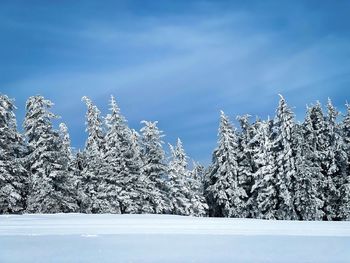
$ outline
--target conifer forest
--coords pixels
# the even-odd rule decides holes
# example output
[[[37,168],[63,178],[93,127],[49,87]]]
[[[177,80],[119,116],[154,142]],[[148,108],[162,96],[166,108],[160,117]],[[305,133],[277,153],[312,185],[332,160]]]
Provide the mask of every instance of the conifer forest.
[[[207,167],[195,162],[190,162],[180,138],[175,145],[165,145],[162,132],[157,126],[157,122],[142,121],[143,126],[138,132],[129,127],[113,96],[110,98],[108,115],[103,117],[97,106],[86,96],[81,99],[86,105],[86,141],[84,149],[72,150],[68,128],[63,122],[56,128],[53,121],[58,117],[51,110],[53,103],[41,96],[32,96],[27,101],[23,129],[19,129],[15,114],[16,107],[13,99],[0,94],[0,214],[45,213],[69,213],[160,214],[169,214],[208,217],[223,217],[292,220],[314,220],[337,221],[350,219],[350,104],[345,115],[340,114],[329,99],[324,107],[319,102],[307,107],[304,119],[300,122],[296,120],[294,114],[281,95],[274,117],[266,120],[253,119],[248,115],[236,117],[240,127],[235,127],[227,115],[222,111],[219,117],[217,146],[213,151],[211,164]]]

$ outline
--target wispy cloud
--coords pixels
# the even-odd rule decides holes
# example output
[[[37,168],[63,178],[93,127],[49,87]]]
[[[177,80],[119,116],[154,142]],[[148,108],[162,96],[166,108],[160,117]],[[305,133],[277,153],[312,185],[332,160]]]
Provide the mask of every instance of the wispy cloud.
[[[83,145],[84,107],[80,102],[80,96],[89,95],[105,112],[109,95],[115,94],[124,113],[132,126],[139,127],[139,121],[143,119],[159,120],[170,141],[174,141],[177,136],[181,137],[193,157],[203,161],[210,160],[210,153],[216,142],[217,116],[220,108],[231,115],[248,113],[265,117],[273,114],[278,98],[277,93],[285,94],[290,104],[295,107],[300,119],[305,109],[305,104],[326,96],[335,97],[338,104],[350,94],[346,86],[350,81],[350,51],[349,38],[341,34],[317,33],[303,37],[302,29],[295,28],[295,19],[308,14],[308,9],[298,5],[284,21],[280,16],[267,19],[255,10],[244,7],[225,10],[219,7],[213,12],[208,12],[208,6],[212,8],[215,3],[203,4],[186,14],[150,15],[138,15],[130,13],[118,19],[96,19],[77,18],[70,25],[28,23],[13,23],[17,29],[36,33],[32,37],[35,43],[44,38],[43,46],[35,47],[44,49],[33,56],[32,64],[39,66],[27,74],[21,74],[6,83],[6,87],[2,91],[19,98],[21,105],[25,96],[40,93],[48,96],[56,102],[56,110],[72,128],[73,142],[77,145]],[[323,14],[309,14],[318,25],[323,23]],[[38,64],[34,59],[43,54],[45,59]]]

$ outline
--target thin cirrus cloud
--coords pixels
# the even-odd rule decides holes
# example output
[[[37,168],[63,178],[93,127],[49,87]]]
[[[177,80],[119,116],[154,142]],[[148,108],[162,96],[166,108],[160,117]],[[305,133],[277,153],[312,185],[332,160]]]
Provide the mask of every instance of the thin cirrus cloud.
[[[25,47],[17,46],[19,54],[28,54],[22,61],[17,57],[10,61],[7,77],[0,77],[1,91],[15,97],[19,108],[18,115],[22,118],[25,100],[29,95],[42,94],[53,100],[56,105],[54,109],[69,126],[74,147],[82,147],[85,141],[84,126],[85,107],[79,99],[84,95],[90,96],[103,112],[107,112],[109,95],[115,95],[131,127],[139,129],[141,119],[159,120],[159,124],[166,134],[166,141],[173,142],[180,136],[191,157],[207,164],[210,160],[212,151],[215,146],[219,112],[222,108],[234,120],[235,116],[247,113],[264,118],[273,114],[280,93],[284,94],[290,105],[294,107],[298,119],[302,119],[306,104],[331,97],[340,109],[349,95],[350,69],[350,48],[348,36],[332,28],[321,31],[326,10],[310,13],[307,7],[300,5],[283,19],[278,14],[275,22],[273,12],[267,18],[253,7],[246,6],[224,10],[212,2],[191,5],[191,10],[183,14],[176,12],[163,14],[161,8],[155,13],[140,14],[127,9],[124,16],[118,18],[98,16],[92,18],[68,16],[70,20],[60,25],[56,23],[46,24],[39,20],[27,22],[7,17],[7,32],[13,31],[19,38],[26,32],[28,39]],[[301,18],[303,24],[312,24],[315,31],[296,25],[294,18]],[[10,53],[16,51],[16,47],[8,47]],[[6,73],[6,67],[1,65],[2,70]],[[13,68],[20,69],[14,73]]]

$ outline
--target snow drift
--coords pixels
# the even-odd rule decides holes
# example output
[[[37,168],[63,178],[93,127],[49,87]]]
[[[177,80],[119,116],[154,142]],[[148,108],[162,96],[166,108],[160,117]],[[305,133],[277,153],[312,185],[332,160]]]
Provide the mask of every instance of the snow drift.
[[[165,215],[110,215],[62,214],[46,215],[0,215],[0,262],[350,262],[350,222],[269,221],[249,219],[207,218],[184,217]]]

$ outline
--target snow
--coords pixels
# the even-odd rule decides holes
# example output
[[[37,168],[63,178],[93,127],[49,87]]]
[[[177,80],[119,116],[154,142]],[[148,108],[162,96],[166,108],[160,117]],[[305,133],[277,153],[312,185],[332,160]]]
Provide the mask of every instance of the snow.
[[[333,262],[350,262],[350,222],[269,221],[250,219],[204,218],[186,217],[166,215],[116,215],[106,214],[100,215],[70,214],[36,215],[0,215],[0,262]]]

